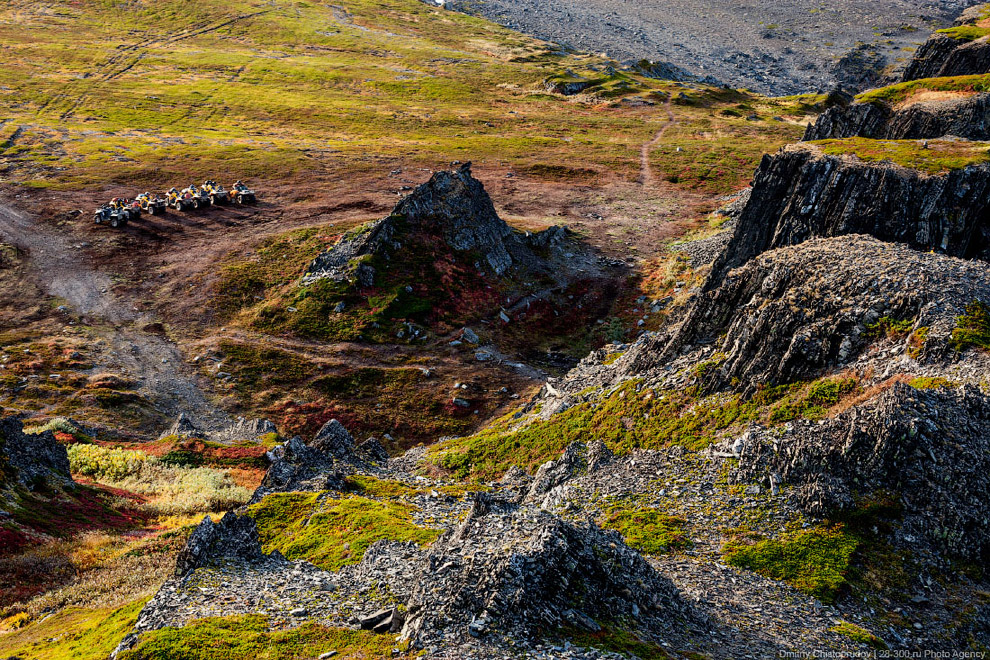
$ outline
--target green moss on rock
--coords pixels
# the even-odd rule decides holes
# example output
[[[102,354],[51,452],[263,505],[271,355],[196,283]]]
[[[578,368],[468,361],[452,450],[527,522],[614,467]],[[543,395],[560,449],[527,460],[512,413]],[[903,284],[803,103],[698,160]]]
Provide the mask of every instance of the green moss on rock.
[[[422,545],[430,543],[438,537],[440,531],[415,525],[412,519],[413,506],[407,504],[379,501],[360,496],[347,496],[337,499],[328,492],[316,493],[281,493],[268,495],[260,502],[248,508],[249,514],[255,519],[265,552],[279,551],[290,560],[304,559],[325,570],[336,571],[344,566],[359,563],[368,547],[378,540],[412,541]]]

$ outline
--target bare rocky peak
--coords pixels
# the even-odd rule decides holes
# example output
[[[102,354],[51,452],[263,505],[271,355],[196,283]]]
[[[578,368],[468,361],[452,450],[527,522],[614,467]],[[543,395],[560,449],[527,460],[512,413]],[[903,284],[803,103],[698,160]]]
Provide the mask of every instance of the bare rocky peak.
[[[389,216],[348,233],[336,244],[311,262],[303,279],[306,284],[322,278],[353,282],[361,286],[370,286],[374,283],[375,269],[370,260],[394,261],[406,258],[406,250],[414,250],[417,241],[441,240],[456,254],[476,259],[475,264],[479,271],[498,277],[510,275],[539,276],[560,279],[579,267],[595,271],[597,261],[586,248],[571,240],[565,227],[556,226],[537,233],[521,232],[510,227],[498,216],[491,199],[481,182],[474,178],[468,163],[455,170],[435,172],[429,181],[419,186],[407,197],[398,203]]]

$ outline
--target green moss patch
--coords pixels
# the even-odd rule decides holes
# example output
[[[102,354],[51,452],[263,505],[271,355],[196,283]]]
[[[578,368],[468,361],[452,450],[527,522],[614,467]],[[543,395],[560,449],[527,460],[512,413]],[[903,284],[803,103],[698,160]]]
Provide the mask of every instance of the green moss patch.
[[[957,324],[951,335],[950,344],[954,349],[960,351],[972,347],[980,348],[984,350],[990,350],[990,306],[981,301],[975,301],[966,307],[966,313],[957,318]]]
[[[116,647],[125,635],[131,631],[147,598],[119,607],[94,610],[79,608],[70,608],[57,613],[38,622],[2,636],[3,654],[35,660],[105,660]]]
[[[975,165],[990,163],[990,144],[979,142],[971,142],[904,140],[875,140],[864,138],[846,138],[815,141],[808,144],[817,145],[825,154],[836,156],[854,156],[865,162],[888,162],[929,175],[937,175]]]
[[[722,550],[726,563],[755,572],[770,578],[784,581],[801,591],[815,597],[824,602],[833,602],[839,591],[845,584],[853,554],[860,545],[860,540],[845,531],[843,525],[836,525],[788,533],[776,539],[756,539],[751,535],[743,535],[725,543]]]
[[[335,650],[334,658],[353,659],[392,658],[395,642],[392,637],[369,632],[326,627],[310,622],[291,630],[271,630],[267,617],[260,615],[245,615],[232,617],[200,619],[182,628],[165,628],[144,633],[136,647],[121,654],[118,660],[307,660]]]
[[[304,559],[326,570],[335,571],[344,566],[360,562],[367,548],[377,540],[412,541],[422,545],[430,543],[439,536],[440,531],[417,526],[412,520],[413,506],[401,503],[379,501],[360,496],[346,496],[336,500],[328,493],[282,493],[269,495],[247,510],[256,521],[265,552],[279,551],[290,560]]]
[[[658,555],[677,550],[690,548],[693,544],[685,531],[686,519],[667,515],[658,508],[627,508],[617,505],[610,509],[601,522],[603,528],[616,530],[622,535],[629,546],[645,554]]]
[[[917,377],[910,380],[908,384],[915,389],[924,390],[958,387],[958,383],[942,377]]]
[[[644,660],[667,660],[672,657],[657,644],[643,640],[634,633],[616,626],[608,626],[596,633],[580,630],[573,630],[567,631],[567,637],[577,646],[588,648],[595,648],[607,651],[621,653]]]
[[[861,627],[855,624],[846,621],[842,621],[837,625],[829,629],[856,642],[867,645],[875,649],[887,649],[888,647],[884,641],[880,638]]]
[[[476,435],[442,442],[430,448],[427,459],[461,478],[472,477],[482,479],[497,478],[513,465],[532,471],[542,463],[557,456],[572,442],[600,438],[614,452],[623,454],[637,448],[658,449],[678,444],[693,450],[702,449],[733,429],[754,421],[781,423],[800,417],[815,419],[823,417],[827,409],[858,389],[855,379],[838,377],[764,388],[749,400],[730,393],[703,396],[700,384],[681,390],[657,390],[642,387],[639,381],[629,381],[597,401],[578,404],[545,420],[537,420],[515,429],[512,416],[503,418]],[[695,377],[701,380],[716,363],[704,363],[695,370]]]

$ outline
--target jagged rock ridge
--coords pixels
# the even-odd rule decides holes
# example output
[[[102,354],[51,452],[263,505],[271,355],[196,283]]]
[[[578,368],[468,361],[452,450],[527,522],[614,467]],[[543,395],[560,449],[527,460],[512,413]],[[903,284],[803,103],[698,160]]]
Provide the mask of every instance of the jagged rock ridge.
[[[920,250],[934,250],[962,258],[990,260],[990,218],[986,215],[990,189],[990,165],[971,166],[936,175],[928,175],[887,162],[865,162],[849,156],[827,155],[816,145],[793,145],[775,155],[764,157],[755,176],[751,197],[739,220],[729,245],[714,265],[706,289],[712,289],[727,272],[766,250],[800,243],[810,238],[857,233],[869,234],[886,241],[902,242]]]
[[[905,71],[903,80],[908,81],[926,78],[981,74],[990,71],[990,42],[986,36],[971,41],[940,33],[936,33],[920,48]],[[965,10],[955,22],[955,26],[975,26],[984,24],[988,5],[979,5]]]
[[[17,485],[34,488],[42,484],[53,486],[62,486],[73,483],[71,476],[68,456],[65,446],[58,442],[51,431],[34,434],[24,434],[22,421],[13,417],[0,418],[0,489],[4,489]]]

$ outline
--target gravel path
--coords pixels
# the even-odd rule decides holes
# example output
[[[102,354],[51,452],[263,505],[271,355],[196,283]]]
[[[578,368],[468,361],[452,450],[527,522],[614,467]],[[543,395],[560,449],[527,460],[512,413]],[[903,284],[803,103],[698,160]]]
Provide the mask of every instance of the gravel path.
[[[931,29],[944,25],[965,8],[979,3],[972,0],[816,0],[786,0],[778,2],[755,2],[751,0],[423,0],[481,16],[540,38],[590,52],[603,52],[619,61],[649,59],[670,62],[700,77],[710,76],[729,85],[777,95],[830,90],[839,78],[856,78],[864,60],[878,70],[886,64],[902,66],[910,55],[902,50],[922,43]],[[835,63],[859,44],[868,44],[854,61],[837,70]]]
[[[138,312],[111,292],[112,281],[109,275],[93,267],[69,239],[12,206],[0,202],[0,238],[26,251],[41,288],[53,296],[61,299],[75,312],[91,319],[95,325],[104,326],[109,349],[103,359],[102,368],[121,370],[137,380],[142,394],[155,403],[156,407],[170,417],[183,411],[205,430],[217,429],[232,424],[231,418],[209,400],[197,383],[195,375],[187,368],[177,347],[165,338],[138,329],[159,320],[148,314]]]

